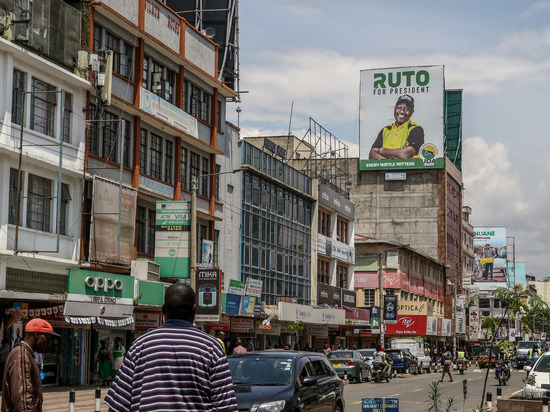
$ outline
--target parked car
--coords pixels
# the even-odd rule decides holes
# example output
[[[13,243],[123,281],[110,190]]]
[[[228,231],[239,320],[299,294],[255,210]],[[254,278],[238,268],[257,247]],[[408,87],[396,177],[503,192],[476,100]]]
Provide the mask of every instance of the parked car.
[[[359,352],[358,350],[337,350],[329,353],[327,357],[338,374],[342,379],[346,374],[349,380],[353,380],[357,383],[360,383],[365,380],[368,382],[372,379],[372,372],[365,359]]]
[[[524,368],[528,373],[527,377],[524,381],[523,396],[530,398],[535,397],[535,398],[550,397],[550,352],[546,352],[536,361],[533,367],[529,366],[525,366]]]
[[[422,369],[426,369],[427,373],[431,373],[431,358],[425,346],[424,341],[422,337],[409,337],[405,338],[391,338],[391,349],[408,349],[415,358],[417,359],[419,368],[419,373],[422,373]]]
[[[373,362],[375,349],[358,349],[359,353],[362,355],[370,369],[372,372],[373,366]]]
[[[385,351],[388,355],[393,360],[392,371],[396,371],[407,374],[411,373],[415,375],[419,373],[419,367],[417,358],[407,349],[389,349]]]
[[[270,411],[293,412],[298,410],[327,411],[343,412],[345,404],[343,396],[343,383],[324,354],[311,352],[285,351],[277,351],[269,350],[250,352],[229,356],[228,360],[237,400],[239,411],[254,411],[261,412]]]

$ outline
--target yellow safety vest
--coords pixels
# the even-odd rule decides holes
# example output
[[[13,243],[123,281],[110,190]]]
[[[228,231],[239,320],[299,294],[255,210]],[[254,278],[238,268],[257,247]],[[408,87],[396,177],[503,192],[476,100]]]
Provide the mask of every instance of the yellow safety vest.
[[[411,130],[419,125],[410,120],[402,125],[396,126],[394,122],[391,126],[384,127],[383,132],[383,143],[382,147],[389,149],[399,149],[403,148],[405,144],[408,139]],[[412,158],[418,158],[420,157],[419,153]]]

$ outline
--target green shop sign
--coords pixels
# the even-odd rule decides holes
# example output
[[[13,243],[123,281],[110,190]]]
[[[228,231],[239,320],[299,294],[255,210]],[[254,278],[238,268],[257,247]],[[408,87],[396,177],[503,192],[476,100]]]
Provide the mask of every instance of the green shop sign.
[[[135,278],[127,275],[121,275],[117,274],[84,270],[76,269],[69,269],[68,290],[68,294],[73,294],[93,296],[102,296],[116,298],[122,298],[133,299],[134,295],[134,284]]]

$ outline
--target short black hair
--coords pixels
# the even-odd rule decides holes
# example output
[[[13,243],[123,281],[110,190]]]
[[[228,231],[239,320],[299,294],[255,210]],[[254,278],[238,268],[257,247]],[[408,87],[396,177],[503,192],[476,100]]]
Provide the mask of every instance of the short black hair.
[[[195,312],[195,292],[189,285],[181,283],[175,283],[166,289],[163,308],[163,312],[167,317],[169,319],[180,319],[189,321],[193,320]]]

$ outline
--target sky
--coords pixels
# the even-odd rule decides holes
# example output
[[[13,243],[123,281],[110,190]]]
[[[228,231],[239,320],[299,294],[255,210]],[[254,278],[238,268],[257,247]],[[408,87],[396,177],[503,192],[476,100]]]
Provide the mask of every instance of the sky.
[[[228,120],[241,127],[243,136],[261,136],[291,133],[302,138],[308,129],[310,117],[350,147],[350,157],[359,155],[359,90],[360,70],[404,66],[445,65],[445,89],[463,89],[463,161],[464,203],[472,208],[471,223],[475,226],[507,226],[507,237],[514,237],[516,262],[526,262],[526,272],[539,278],[550,275],[547,240],[550,230],[550,125],[543,121],[550,111],[550,1],[484,0],[428,0],[383,2],[378,0],[239,0],[240,88],[242,101],[228,106]],[[242,111],[237,116],[237,105]]]

